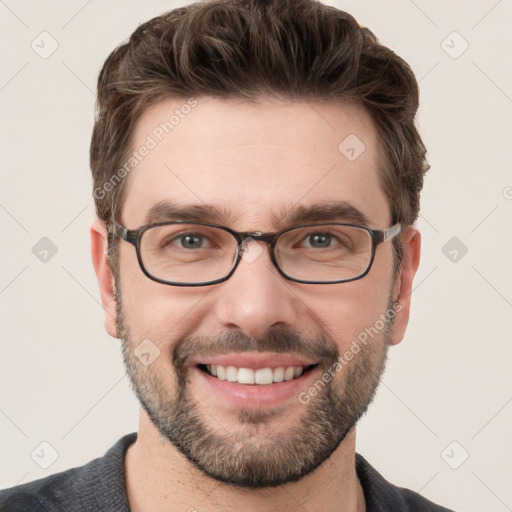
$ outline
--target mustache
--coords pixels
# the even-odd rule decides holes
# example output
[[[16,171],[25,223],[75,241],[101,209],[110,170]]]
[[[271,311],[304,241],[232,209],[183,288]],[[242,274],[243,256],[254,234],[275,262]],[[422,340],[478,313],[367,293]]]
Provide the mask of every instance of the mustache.
[[[320,366],[329,367],[336,363],[340,354],[337,345],[331,339],[324,336],[320,336],[313,338],[308,338],[289,328],[276,327],[269,330],[261,337],[255,338],[238,331],[232,331],[216,336],[195,336],[184,338],[174,347],[172,355],[173,364],[177,370],[183,370],[193,357],[211,357],[236,352],[247,352],[251,351],[264,352],[273,352],[281,354],[287,354],[292,353],[318,362]]]

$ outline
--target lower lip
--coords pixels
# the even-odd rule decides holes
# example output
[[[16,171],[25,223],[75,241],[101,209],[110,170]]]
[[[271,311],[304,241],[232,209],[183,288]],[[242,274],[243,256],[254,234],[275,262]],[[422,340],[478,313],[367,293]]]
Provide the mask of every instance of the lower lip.
[[[246,408],[255,407],[269,407],[278,405],[292,398],[298,399],[298,395],[308,387],[310,382],[314,377],[319,367],[317,366],[303,374],[299,377],[289,381],[285,381],[266,385],[247,385],[234,382],[224,381],[212,376],[196,367],[190,368],[197,374],[200,381],[205,383],[219,397],[230,406],[238,408],[242,407]]]

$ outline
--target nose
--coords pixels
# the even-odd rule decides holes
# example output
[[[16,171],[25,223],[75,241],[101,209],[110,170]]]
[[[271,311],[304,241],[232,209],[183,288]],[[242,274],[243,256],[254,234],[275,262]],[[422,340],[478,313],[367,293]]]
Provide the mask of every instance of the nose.
[[[268,244],[252,240],[245,244],[241,260],[233,275],[226,281],[218,285],[218,296],[216,302],[216,317],[224,329],[237,329],[252,337],[261,337],[269,328],[278,326],[282,327],[295,325],[300,314],[300,301],[292,289],[293,283],[286,280],[278,271],[271,261]]]

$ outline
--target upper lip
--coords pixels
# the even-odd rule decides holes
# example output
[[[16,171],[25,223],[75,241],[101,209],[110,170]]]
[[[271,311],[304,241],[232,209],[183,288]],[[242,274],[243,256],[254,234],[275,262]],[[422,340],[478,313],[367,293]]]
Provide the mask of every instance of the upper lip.
[[[270,353],[232,353],[215,356],[204,357],[195,359],[191,363],[192,367],[199,364],[210,365],[233,366],[240,368],[248,368],[252,369],[265,368],[272,368],[296,366],[301,366],[305,367],[316,364],[316,361],[309,360],[303,357],[288,354]]]

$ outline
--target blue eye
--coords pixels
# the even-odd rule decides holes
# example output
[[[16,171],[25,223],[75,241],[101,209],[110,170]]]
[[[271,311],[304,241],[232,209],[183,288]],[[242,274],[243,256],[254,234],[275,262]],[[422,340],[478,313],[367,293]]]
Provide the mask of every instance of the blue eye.
[[[316,248],[323,248],[331,246],[331,235],[327,233],[314,233],[307,237],[310,246]]]
[[[204,238],[200,235],[191,234],[187,234],[179,237],[172,241],[176,242],[182,247],[188,249],[194,249],[201,248]]]

